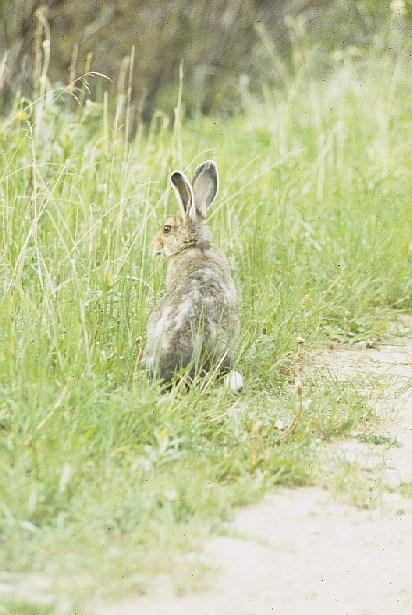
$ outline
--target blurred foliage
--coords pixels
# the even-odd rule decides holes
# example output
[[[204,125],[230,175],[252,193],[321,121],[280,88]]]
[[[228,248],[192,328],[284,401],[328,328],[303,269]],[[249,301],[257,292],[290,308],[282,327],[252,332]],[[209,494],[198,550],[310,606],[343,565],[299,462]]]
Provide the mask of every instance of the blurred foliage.
[[[387,28],[395,42],[411,24],[412,0],[207,0],[153,0],[149,2],[134,0],[0,0],[0,76],[0,103],[6,112],[17,94],[28,96],[40,94],[42,71],[47,69],[47,79],[67,85],[91,70],[109,76],[110,81],[89,75],[85,81],[76,81],[71,90],[75,96],[99,98],[106,89],[116,92],[131,111],[127,120],[136,125],[140,118],[147,122],[159,108],[171,115],[177,99],[179,84],[179,67],[183,62],[185,112],[192,116],[198,113],[230,115],[239,109],[245,89],[259,95],[267,85],[281,87],[302,61],[302,50],[316,49],[320,59],[320,70],[327,71],[330,51],[369,46],[374,42],[376,34]]]

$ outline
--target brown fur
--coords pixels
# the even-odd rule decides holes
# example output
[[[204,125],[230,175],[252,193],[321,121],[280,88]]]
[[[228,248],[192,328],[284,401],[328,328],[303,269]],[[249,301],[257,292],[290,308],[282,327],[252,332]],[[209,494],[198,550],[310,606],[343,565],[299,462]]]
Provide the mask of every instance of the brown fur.
[[[196,170],[192,189],[183,174],[178,173],[172,174],[172,180],[177,189],[181,212],[167,219],[153,240],[154,252],[163,254],[169,258],[165,293],[150,314],[147,325],[147,341],[142,360],[143,365],[149,368],[163,380],[168,381],[176,370],[192,364],[192,372],[209,369],[218,363],[222,371],[229,371],[233,365],[233,350],[240,328],[236,304],[236,293],[228,262],[223,253],[211,245],[204,217],[207,208],[212,202],[217,190],[217,171],[214,163],[206,162]]]

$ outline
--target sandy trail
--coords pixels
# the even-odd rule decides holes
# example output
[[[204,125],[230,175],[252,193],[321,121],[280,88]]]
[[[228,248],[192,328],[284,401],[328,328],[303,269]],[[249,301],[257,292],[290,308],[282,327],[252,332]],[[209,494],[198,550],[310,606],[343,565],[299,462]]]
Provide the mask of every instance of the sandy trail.
[[[402,498],[398,488],[405,483],[412,483],[412,341],[401,337],[378,349],[322,351],[315,358],[315,370],[332,370],[341,380],[356,374],[364,378],[366,396],[370,379],[378,377],[383,385],[384,395],[371,404],[382,419],[381,429],[386,437],[396,438],[400,446],[378,446],[351,440],[327,446],[326,460],[346,455],[360,463],[382,483],[381,506],[368,510],[337,502],[328,492],[320,488],[278,489],[258,504],[239,511],[229,529],[230,536],[211,537],[205,544],[201,560],[217,569],[218,573],[206,591],[179,597],[174,595],[172,584],[162,583],[156,594],[113,606],[94,607],[93,615],[260,615],[264,614],[289,615],[408,615],[412,613],[412,498]]]
[[[354,439],[337,440],[324,445],[321,455],[325,472],[325,485],[336,461],[347,459],[355,462],[380,489],[379,505],[373,509],[359,508],[337,500],[329,491],[321,488],[277,489],[260,503],[238,511],[225,536],[212,537],[206,541],[202,552],[194,558],[214,570],[203,591],[178,596],[171,575],[154,581],[147,596],[125,599],[113,605],[93,597],[80,608],[81,614],[92,615],[396,615],[412,615],[412,498],[401,496],[400,486],[408,483],[409,497],[412,489],[412,338],[398,337],[376,349],[320,351],[310,355],[310,372],[321,379],[326,372],[332,372],[341,380],[360,376],[365,397],[380,417],[379,432],[385,444],[379,446]],[[28,600],[51,595],[49,579],[39,576],[22,576],[17,579],[0,579],[0,597],[14,596]],[[387,439],[397,440],[400,446],[392,446]],[[376,399],[376,378],[380,394]]]

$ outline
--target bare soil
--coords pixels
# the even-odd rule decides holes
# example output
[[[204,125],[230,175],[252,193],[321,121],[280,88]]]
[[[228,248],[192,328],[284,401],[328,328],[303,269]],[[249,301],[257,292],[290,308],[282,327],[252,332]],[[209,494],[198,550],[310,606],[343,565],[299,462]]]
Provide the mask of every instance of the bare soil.
[[[342,380],[357,376],[362,379],[363,394],[380,418],[373,442],[356,437],[326,444],[322,453],[322,467],[324,471],[324,488],[277,489],[260,503],[238,511],[226,535],[208,538],[201,553],[194,558],[195,563],[213,571],[200,591],[178,592],[170,574],[156,581],[146,596],[118,600],[116,604],[90,602],[85,612],[94,615],[260,615],[404,615],[412,613],[412,339],[403,336],[394,338],[377,348],[321,350],[311,357],[310,370],[320,377],[327,371]],[[13,595],[27,598],[42,591],[30,578],[0,579],[0,598]],[[343,462],[354,468],[353,489],[339,490],[339,469]]]
[[[361,477],[363,471],[369,481],[378,483],[379,501],[376,506],[354,505],[348,501],[338,502],[336,495],[322,488],[279,489],[265,498],[262,502],[239,511],[229,529],[228,535],[210,538],[204,546],[201,560],[218,571],[206,591],[178,596],[175,587],[165,579],[154,594],[110,607],[103,605],[94,609],[94,615],[211,615],[263,615],[404,615],[412,613],[412,493],[403,498],[402,485],[412,486],[412,340],[402,337],[393,339],[376,349],[368,349],[321,351],[313,357],[312,370],[316,370],[320,377],[325,370],[334,372],[340,380],[358,375],[364,383],[364,394],[380,418],[378,438],[382,438],[382,445],[351,439],[325,445],[324,468],[333,474],[333,464],[344,459],[356,466]],[[373,393],[378,379],[380,395]],[[366,489],[361,480],[360,491]],[[330,480],[325,473],[325,485]]]

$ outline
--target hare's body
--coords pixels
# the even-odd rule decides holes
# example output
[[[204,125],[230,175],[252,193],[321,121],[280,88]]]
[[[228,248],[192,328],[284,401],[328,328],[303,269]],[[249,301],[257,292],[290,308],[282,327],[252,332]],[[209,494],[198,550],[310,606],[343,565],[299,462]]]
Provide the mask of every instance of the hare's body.
[[[233,365],[233,344],[239,332],[239,322],[236,305],[236,293],[228,262],[223,254],[214,247],[192,247],[170,258],[166,283],[166,292],[153,309],[147,323],[147,343],[144,355],[144,361],[147,366],[157,366],[161,379],[167,381],[176,369],[186,366],[193,361],[193,370],[201,365],[203,369],[209,369],[211,364],[220,364],[221,371],[229,371]]]
[[[155,253],[161,253],[169,258],[165,292],[150,314],[147,325],[147,340],[141,363],[164,381],[169,381],[176,370],[191,365],[191,372],[206,371],[215,367],[223,372],[229,372],[234,364],[233,350],[240,328],[237,312],[235,287],[228,262],[223,253],[210,244],[208,230],[203,217],[217,190],[217,171],[213,162],[206,162],[196,170],[192,188],[183,174],[177,172],[172,175],[172,181],[180,202],[180,212],[167,220],[153,240]]]

